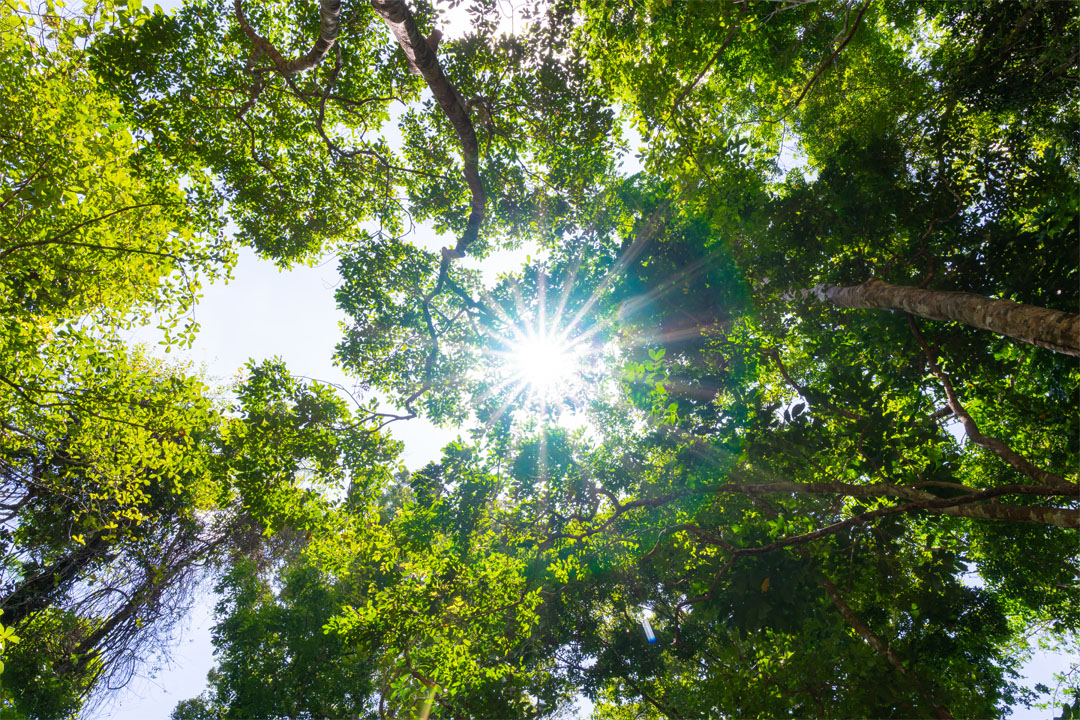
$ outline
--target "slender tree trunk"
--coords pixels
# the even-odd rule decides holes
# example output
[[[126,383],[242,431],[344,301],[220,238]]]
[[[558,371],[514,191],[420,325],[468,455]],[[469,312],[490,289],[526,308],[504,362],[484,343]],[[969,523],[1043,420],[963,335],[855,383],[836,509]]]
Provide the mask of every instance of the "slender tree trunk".
[[[952,716],[946,707],[937,704],[925,691],[916,677],[910,675],[900,659],[890,645],[886,644],[847,604],[840,595],[836,587],[828,578],[824,578],[822,584],[828,596],[848,623],[863,639],[871,647],[880,654],[902,675],[909,678],[916,688],[933,710],[935,718],[942,720],[951,720]]]
[[[66,589],[80,572],[96,559],[104,555],[109,545],[104,539],[103,533],[98,532],[88,542],[67,556],[44,568],[38,573],[24,582],[0,602],[0,608],[4,610],[3,620],[6,625],[14,626],[30,615],[51,605],[55,598]]]
[[[934,291],[909,287],[895,286],[877,279],[871,279],[861,285],[845,287],[831,286],[824,287],[821,294],[839,307],[858,309],[887,309],[901,311],[932,320],[962,322],[970,326],[1008,336],[1040,347],[1075,356],[1080,356],[1080,314],[1065,312],[962,292]]]

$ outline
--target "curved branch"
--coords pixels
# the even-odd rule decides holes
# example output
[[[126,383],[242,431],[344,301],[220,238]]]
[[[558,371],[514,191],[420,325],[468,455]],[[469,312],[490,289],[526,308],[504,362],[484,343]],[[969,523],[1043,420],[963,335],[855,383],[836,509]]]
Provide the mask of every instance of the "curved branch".
[[[859,27],[863,16],[870,4],[870,0],[866,0],[859,10],[851,29],[844,39],[834,51],[818,68],[789,108],[778,118],[768,122],[775,123],[780,122],[796,109],[822,74],[833,62],[850,41]]]
[[[718,50],[713,54],[693,80],[685,86],[676,98],[665,116],[665,120],[671,115],[676,112],[680,104],[693,89],[702,79],[713,65],[720,57],[730,45],[739,27],[737,23],[732,23],[729,27],[726,36]]]
[[[761,352],[775,362],[782,377],[802,398],[812,406],[819,405],[831,410],[835,414],[855,421],[865,421],[869,418],[864,415],[850,411],[832,404],[817,394],[812,395],[815,399],[811,402],[811,394],[791,376],[780,355],[779,350],[772,348],[765,348]]]
[[[464,231],[453,248],[443,248],[437,283],[421,300],[423,317],[430,339],[430,348],[425,363],[424,383],[405,401],[405,407],[410,416],[417,416],[412,403],[431,388],[435,364],[439,351],[438,336],[431,315],[431,305],[435,297],[442,293],[448,283],[450,265],[453,260],[464,257],[469,246],[477,239],[486,211],[486,197],[479,171],[479,142],[465,102],[457,88],[448,81],[439,64],[433,46],[421,33],[410,10],[404,0],[371,0],[374,11],[388,26],[404,52],[411,71],[417,71],[424,79],[454,130],[461,146],[465,179],[471,194],[470,211]]]
[[[247,20],[242,8],[242,0],[234,0],[234,12],[240,27],[258,49],[269,57],[280,74],[287,77],[309,70],[319,64],[334,45],[340,30],[340,0],[320,0],[320,31],[317,39],[310,50],[303,56],[287,61],[272,43],[258,34]]]
[[[937,363],[933,353],[923,338],[912,316],[908,315],[909,326],[915,338],[923,350],[930,370],[941,382],[947,398],[948,405],[955,417],[961,421],[968,436],[973,443],[993,452],[1015,469],[1039,483],[1060,488],[1076,489],[1076,485],[1067,481],[1059,475],[1039,468],[997,438],[985,435],[979,429],[974,420],[962,405],[948,377]]]
[[[479,172],[479,146],[474,126],[469,116],[466,104],[458,90],[445,76],[434,51],[419,30],[412,14],[404,0],[372,0],[372,6],[376,13],[389,27],[402,48],[411,67],[415,67],[424,79],[456,133],[462,149],[464,175],[471,194],[470,211],[465,230],[454,248],[443,249],[444,260],[464,257],[467,248],[477,239],[485,214],[486,196]]]
[[[122,207],[118,209],[79,223],[47,239],[19,243],[9,246],[0,252],[0,260],[19,250],[31,247],[53,244],[78,245],[86,245],[83,243],[59,242],[65,237],[83,228],[127,211],[150,207],[164,207],[175,206],[176,203],[151,202]],[[90,247],[100,247],[104,249],[111,249],[104,246],[94,246]],[[150,253],[154,255],[163,253]]]
[[[26,188],[29,183],[39,175],[47,162],[52,159],[50,155],[46,155],[31,174],[27,176],[22,181],[0,204],[0,210],[2,210]]]
[[[822,583],[827,595],[844,618],[869,646],[886,658],[891,665],[902,675],[910,679],[919,693],[934,711],[935,718],[942,720],[951,720],[952,716],[946,707],[938,704],[926,691],[914,675],[909,675],[907,669],[895,651],[876,634],[851,608],[840,595],[836,587],[829,578],[823,577]]]

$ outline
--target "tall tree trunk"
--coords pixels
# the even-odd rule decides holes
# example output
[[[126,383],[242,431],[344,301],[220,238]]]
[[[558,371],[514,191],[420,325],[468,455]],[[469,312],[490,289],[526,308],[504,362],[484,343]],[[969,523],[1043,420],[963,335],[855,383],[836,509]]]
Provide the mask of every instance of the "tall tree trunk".
[[[109,546],[105,540],[103,532],[98,532],[84,545],[65,557],[44,568],[34,576],[26,580],[0,602],[0,607],[4,612],[3,620],[5,624],[13,626],[30,615],[51,605],[60,594],[73,582],[77,575],[98,558],[104,555]]]
[[[934,291],[909,287],[895,286],[877,279],[870,279],[859,286],[826,286],[821,293],[838,307],[858,309],[883,309],[898,310],[931,320],[961,322],[971,326],[1011,337],[1040,347],[1075,356],[1080,356],[1080,314],[1065,312],[962,292]]]

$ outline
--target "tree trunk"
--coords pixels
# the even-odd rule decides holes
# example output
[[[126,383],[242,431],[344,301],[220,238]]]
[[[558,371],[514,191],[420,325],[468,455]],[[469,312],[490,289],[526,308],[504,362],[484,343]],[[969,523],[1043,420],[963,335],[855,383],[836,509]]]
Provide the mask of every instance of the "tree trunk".
[[[901,311],[932,320],[961,322],[971,326],[1005,335],[1034,345],[1074,356],[1080,356],[1080,314],[1065,312],[962,292],[936,291],[907,287],[895,286],[877,279],[871,279],[860,285],[843,287],[825,286],[822,294],[839,307],[858,309],[887,309]]]
[[[0,608],[4,610],[3,620],[6,625],[14,626],[30,615],[47,607],[73,582],[77,575],[95,560],[105,554],[108,545],[102,532],[98,532],[85,544],[69,555],[44,568],[34,576],[25,581],[0,602]]]

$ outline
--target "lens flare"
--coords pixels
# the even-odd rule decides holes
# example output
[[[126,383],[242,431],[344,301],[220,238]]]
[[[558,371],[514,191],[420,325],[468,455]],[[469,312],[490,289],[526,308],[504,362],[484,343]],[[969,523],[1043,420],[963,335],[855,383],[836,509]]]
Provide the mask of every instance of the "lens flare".
[[[533,393],[546,397],[557,393],[560,386],[569,382],[580,370],[580,358],[574,348],[559,337],[546,334],[527,334],[518,339],[510,348],[510,360],[513,370],[521,382],[527,385]]]

